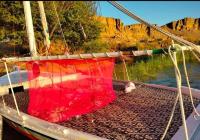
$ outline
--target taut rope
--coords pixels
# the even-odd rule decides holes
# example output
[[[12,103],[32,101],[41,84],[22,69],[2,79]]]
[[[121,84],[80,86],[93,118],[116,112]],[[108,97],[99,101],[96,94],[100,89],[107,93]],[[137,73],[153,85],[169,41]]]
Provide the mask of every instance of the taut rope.
[[[121,11],[130,17],[141,23],[145,24],[145,25],[154,29],[167,36],[180,43],[184,45],[188,45],[194,48],[194,50],[196,50],[200,55],[200,48],[196,45],[193,43],[183,39],[171,33],[164,30],[157,26],[151,24],[141,18],[133,13],[129,11],[117,2],[113,1],[107,1],[119,10]]]

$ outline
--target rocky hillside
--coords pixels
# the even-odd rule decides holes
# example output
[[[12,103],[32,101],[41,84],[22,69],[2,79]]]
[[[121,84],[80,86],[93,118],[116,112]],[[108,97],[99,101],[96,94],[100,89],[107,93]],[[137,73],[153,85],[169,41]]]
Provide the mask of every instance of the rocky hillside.
[[[173,30],[178,31],[184,31],[182,30],[189,31],[196,30],[200,30],[200,18],[195,19],[193,18],[185,18],[177,21],[171,22],[165,25],[167,27]]]
[[[102,31],[100,37],[100,39],[108,43],[112,46],[116,46],[121,47],[128,46],[126,47],[135,46],[141,48],[158,48],[168,46],[171,42],[169,38],[150,28],[143,24],[135,24],[124,26],[122,21],[119,19],[118,19],[113,18],[100,16],[95,18],[102,24]],[[195,43],[199,43],[200,41],[200,18],[195,19],[193,18],[185,18],[180,20],[171,22],[166,24],[161,27],[162,28],[171,32],[186,39]]]

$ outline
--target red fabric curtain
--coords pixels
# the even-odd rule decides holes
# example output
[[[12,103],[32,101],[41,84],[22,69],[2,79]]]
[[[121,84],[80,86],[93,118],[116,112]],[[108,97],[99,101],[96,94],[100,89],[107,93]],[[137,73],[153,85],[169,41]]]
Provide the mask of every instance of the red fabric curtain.
[[[92,112],[105,106],[111,102],[116,98],[113,88],[112,83],[112,76],[114,65],[114,58],[100,58],[96,59],[92,59],[68,60],[70,59],[62,60],[49,60],[31,61],[26,64],[28,72],[29,88],[29,98],[28,113],[33,116],[52,122],[61,122],[69,119],[74,116]]]

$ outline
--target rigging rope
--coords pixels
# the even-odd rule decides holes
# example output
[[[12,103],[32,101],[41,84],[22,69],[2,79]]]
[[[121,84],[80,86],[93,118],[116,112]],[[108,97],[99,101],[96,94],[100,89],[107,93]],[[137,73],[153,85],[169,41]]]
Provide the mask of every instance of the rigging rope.
[[[4,96],[1,96],[2,98],[4,108],[6,106],[4,98]]]
[[[181,74],[177,64],[176,56],[176,52],[173,52],[173,56],[172,57],[171,50],[171,46],[169,46],[168,51],[170,57],[173,63],[175,70],[176,79],[177,83],[177,89],[179,97],[179,100],[181,112],[183,125],[184,130],[185,134],[185,139],[188,140],[189,140],[187,126],[185,118],[186,118],[185,115],[184,109],[183,100],[181,89],[182,80],[181,78]],[[174,42],[172,39],[172,45],[174,48]]]
[[[23,83],[21,72],[20,64],[19,63],[15,64],[18,65],[14,68],[17,68],[14,70],[18,72],[19,80],[18,81],[22,87],[22,81]]]
[[[191,51],[197,60],[200,62],[200,59],[195,52],[191,50]]]
[[[68,53],[69,51],[69,47],[68,49],[67,43],[65,38],[64,33],[62,29],[62,28],[59,16],[57,12],[57,9],[54,3],[54,2],[53,0],[53,5],[56,15],[58,21],[61,31],[62,35],[65,45],[65,54],[67,50]]]
[[[117,2],[113,1],[108,1],[108,2],[121,11],[130,17],[136,20],[141,23],[145,24],[145,25],[154,29],[167,36],[173,38],[171,39],[175,40],[180,43],[184,45],[185,45],[185,44],[190,46],[193,47],[200,55],[200,48],[194,44],[186,40],[182,39],[182,38],[175,35],[162,29],[159,27],[151,24],[147,22],[138,16],[129,11]]]
[[[9,83],[11,90],[14,101],[17,112],[20,117],[20,114],[18,106],[15,95],[13,89],[10,77],[9,72],[7,67],[7,63],[5,61],[4,64],[6,71]]]
[[[167,36],[184,45],[188,45],[192,47],[194,50],[200,54],[200,48],[194,44],[175,35],[162,29],[161,28],[151,24],[147,22],[141,18],[132,13],[123,7],[118,3],[114,1],[109,1],[110,5],[111,4],[118,9],[127,15],[136,20],[140,22],[141,23],[145,24],[145,25],[154,29]],[[177,61],[175,60],[176,56],[174,51],[174,60],[173,58],[170,51],[171,47],[171,45],[168,49],[169,54],[173,63],[175,68],[175,72],[177,81],[177,87],[179,92],[179,96],[181,111],[183,122],[183,124],[185,132],[185,138],[188,139],[189,139],[188,136],[187,128],[185,120],[185,116],[184,111],[182,98],[181,87],[181,75],[179,69],[177,65]],[[193,101],[192,95],[189,83],[189,80],[187,76],[187,72],[185,64],[185,60],[183,51],[182,51],[184,67],[185,74],[186,76],[186,80],[189,88],[190,96],[193,108],[197,115],[199,115],[197,111],[194,106]],[[200,63],[200,59],[199,58],[193,50],[191,50],[193,54]],[[173,44],[174,46],[174,41]]]
[[[101,17],[102,15],[102,13],[100,1],[97,1],[97,11],[98,11],[100,12],[98,13]],[[98,9],[99,9],[100,10],[98,10]]]
[[[185,59],[185,55],[183,49],[181,49],[183,60],[184,74],[185,72],[186,81],[188,86],[189,92],[190,97],[192,106],[195,113],[199,116],[200,116],[200,115],[196,108],[195,107],[193,100],[191,88],[188,75],[187,70]]]
[[[171,124],[173,116],[174,116],[175,109],[178,101],[179,94],[177,94],[174,105],[173,106],[172,110],[168,123],[162,136],[160,140],[163,140],[164,139]]]
[[[115,80],[119,79],[117,78],[116,69],[114,67],[114,73],[113,71],[115,79]]]
[[[188,75],[187,70],[187,68],[185,60],[185,56],[183,48],[179,45],[176,44],[177,47],[181,49],[182,56],[183,60],[183,64],[184,72],[186,80],[188,86],[189,94],[192,106],[194,111],[197,116],[200,116],[200,114],[195,107],[193,99],[192,94],[191,88]],[[195,53],[195,52],[192,51],[192,52],[195,56],[197,59],[198,61],[198,57]]]
[[[126,76],[128,81],[130,81],[130,80],[127,68],[126,63],[124,59],[123,54],[124,53],[120,52],[122,61],[125,69]],[[125,81],[125,78],[124,79]]]

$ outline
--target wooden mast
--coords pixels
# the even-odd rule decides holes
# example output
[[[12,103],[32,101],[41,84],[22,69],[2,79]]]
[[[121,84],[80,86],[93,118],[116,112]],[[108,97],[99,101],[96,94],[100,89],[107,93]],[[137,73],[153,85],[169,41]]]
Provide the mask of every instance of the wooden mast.
[[[33,25],[32,16],[31,12],[30,1],[23,1],[24,11],[25,15],[26,27],[29,43],[29,45],[31,56],[37,56],[37,52],[35,40]]]
[[[48,54],[48,50],[50,47],[50,41],[49,37],[50,39],[49,35],[47,22],[45,13],[44,8],[43,1],[38,1],[38,2],[40,13],[41,20],[42,24],[45,37],[45,42],[46,50],[46,54]]]

